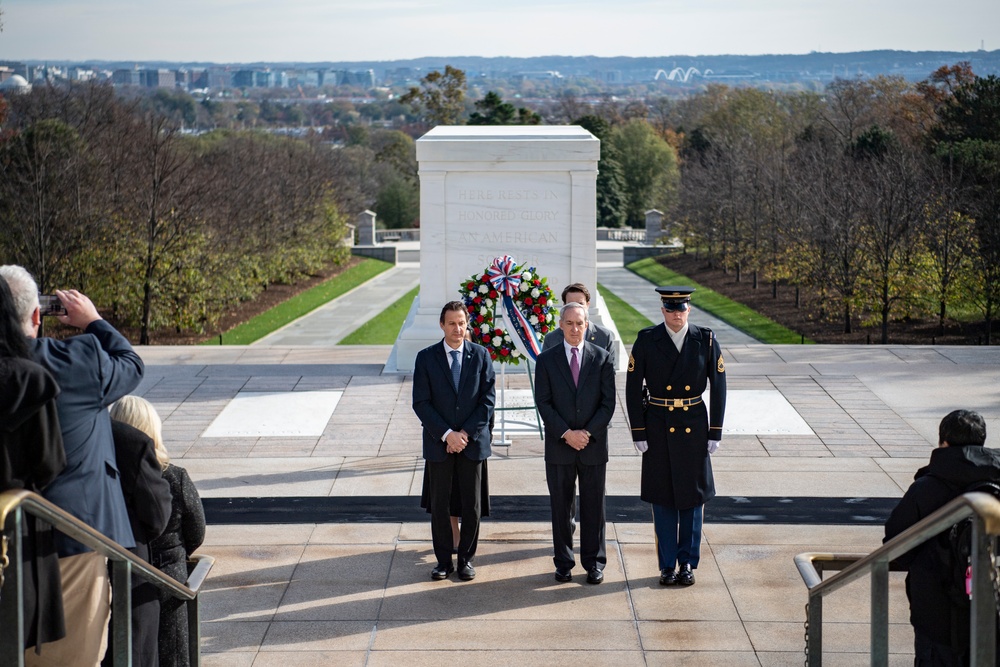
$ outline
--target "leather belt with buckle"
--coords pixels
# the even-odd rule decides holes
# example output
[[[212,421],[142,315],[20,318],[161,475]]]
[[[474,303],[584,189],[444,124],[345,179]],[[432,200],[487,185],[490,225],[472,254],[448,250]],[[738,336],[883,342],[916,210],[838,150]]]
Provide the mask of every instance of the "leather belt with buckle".
[[[681,408],[698,404],[702,402],[702,397],[684,398],[662,398],[650,396],[648,400],[648,404],[660,407],[675,408]]]

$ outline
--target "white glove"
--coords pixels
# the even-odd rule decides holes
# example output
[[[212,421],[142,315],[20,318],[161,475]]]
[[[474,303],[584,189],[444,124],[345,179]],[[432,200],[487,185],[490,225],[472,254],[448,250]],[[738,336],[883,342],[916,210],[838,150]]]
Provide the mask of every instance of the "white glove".
[[[643,453],[647,451],[648,447],[648,442],[643,440],[639,441],[634,441],[633,443],[635,448],[639,453]]]
[[[715,453],[721,445],[721,441],[717,440],[708,440],[707,445],[708,453],[711,454]]]

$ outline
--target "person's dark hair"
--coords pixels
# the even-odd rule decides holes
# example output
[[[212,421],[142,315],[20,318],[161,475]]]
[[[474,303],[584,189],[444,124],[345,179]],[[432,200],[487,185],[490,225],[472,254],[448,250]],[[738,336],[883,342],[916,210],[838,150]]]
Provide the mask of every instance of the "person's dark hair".
[[[574,283],[566,286],[561,293],[561,299],[563,303],[566,303],[566,299],[567,295],[574,292],[583,294],[588,305],[591,300],[591,294],[585,285],[581,283]]]
[[[964,410],[955,410],[944,417],[939,426],[939,444],[947,442],[950,447],[979,446],[984,446],[986,439],[986,426],[984,418],[974,411]]]
[[[455,300],[457,301],[451,301],[445,304],[441,311],[439,319],[439,324],[444,324],[447,311],[461,311],[465,313],[467,318],[469,317],[468,310],[463,302]]]
[[[24,333],[14,300],[13,296],[5,279],[0,276],[0,358],[16,357],[30,359],[30,354],[26,337]]]

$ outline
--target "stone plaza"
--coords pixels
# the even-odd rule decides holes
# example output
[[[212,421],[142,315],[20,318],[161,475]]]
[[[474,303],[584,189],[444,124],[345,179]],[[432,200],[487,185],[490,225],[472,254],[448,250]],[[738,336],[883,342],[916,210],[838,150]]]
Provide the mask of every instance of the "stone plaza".
[[[451,661],[472,665],[797,665],[803,662],[806,590],[791,560],[802,551],[865,553],[881,544],[881,521],[930,454],[941,415],[963,406],[987,416],[990,446],[998,446],[997,380],[1000,350],[991,347],[773,346],[723,339],[732,405],[722,448],[712,457],[720,496],[707,507],[703,556],[695,587],[683,589],[659,587],[649,509],[637,500],[640,459],[631,445],[621,402],[625,374],[618,374],[619,404],[613,424],[608,480],[609,563],[601,586],[554,582],[541,441],[530,409],[511,411],[507,426],[511,446],[497,449],[489,464],[493,514],[485,520],[475,582],[429,580],[433,562],[428,516],[419,507],[422,473],[420,426],[410,407],[410,375],[383,372],[390,347],[336,347],[329,313],[380,297],[362,287],[284,329],[308,337],[309,344],[278,344],[282,332],[251,347],[141,348],[148,371],[139,391],[161,411],[168,448],[195,480],[209,512],[208,540],[201,550],[218,558],[203,597],[202,653],[205,665],[428,665]],[[856,665],[868,662],[867,579],[826,602],[826,665]],[[912,664],[912,640],[901,574],[891,575],[891,665]],[[599,266],[597,279],[638,308],[657,307],[651,284],[633,283],[620,266]],[[508,373],[509,401],[514,405],[528,393],[527,375]],[[390,270],[416,280],[412,266]],[[712,321],[694,312],[692,322]]]

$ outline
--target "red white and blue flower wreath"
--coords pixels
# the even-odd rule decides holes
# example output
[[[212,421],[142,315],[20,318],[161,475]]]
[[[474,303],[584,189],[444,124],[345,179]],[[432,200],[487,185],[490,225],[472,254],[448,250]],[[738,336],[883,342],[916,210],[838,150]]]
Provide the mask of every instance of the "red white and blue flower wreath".
[[[508,255],[494,259],[483,273],[471,276],[462,285],[459,290],[469,312],[470,332],[473,341],[485,347],[494,361],[517,365],[525,358],[535,359],[540,352],[544,336],[556,327],[556,302],[546,278],[539,276],[535,267],[517,263]]]

